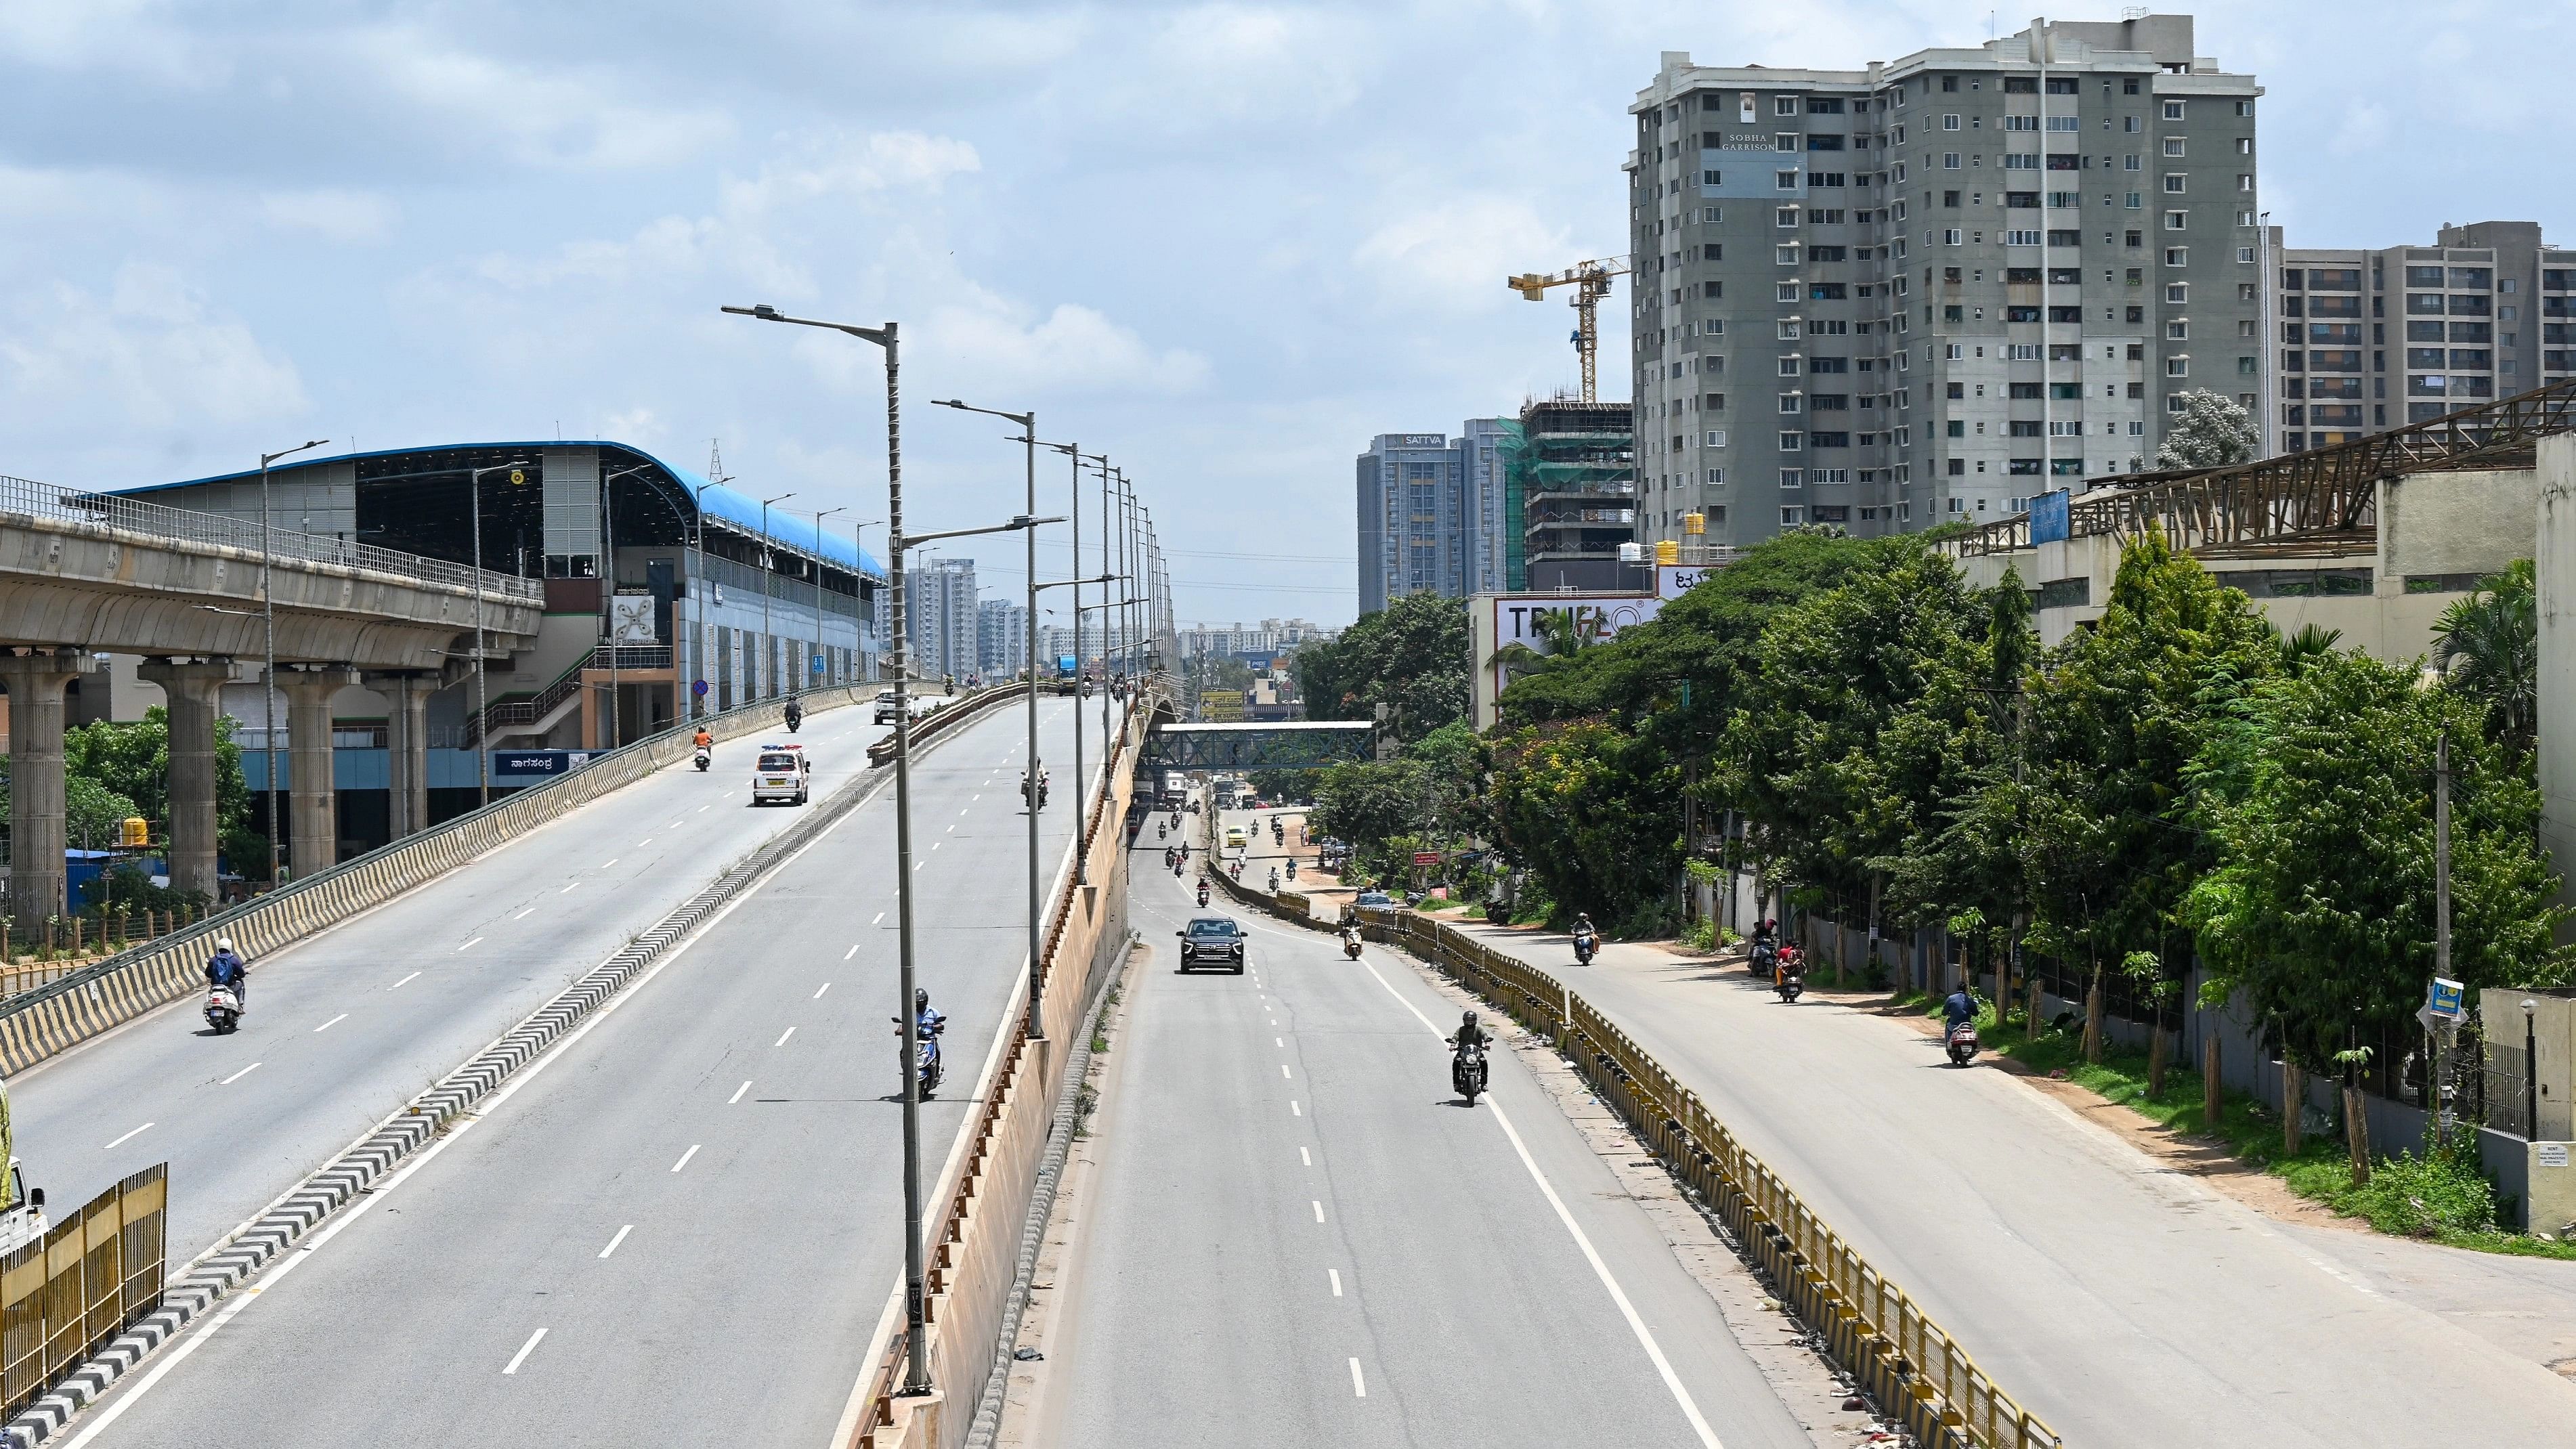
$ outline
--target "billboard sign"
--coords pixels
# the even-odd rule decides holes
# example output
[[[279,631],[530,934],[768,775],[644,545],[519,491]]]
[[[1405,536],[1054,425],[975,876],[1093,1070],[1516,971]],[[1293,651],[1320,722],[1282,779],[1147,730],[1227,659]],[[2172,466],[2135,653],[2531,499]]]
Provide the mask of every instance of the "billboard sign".
[[[656,599],[648,592],[620,592],[613,597],[611,623],[613,643],[620,645],[652,645],[659,642],[655,625]]]
[[[2028,506],[2029,532],[2032,544],[2066,541],[2070,537],[2069,491],[2062,489],[2039,494],[2031,499]]]
[[[1677,598],[1699,583],[1715,574],[1716,568],[1703,565],[1666,565],[1657,565],[1657,598],[1668,601]]]
[[[529,785],[560,777],[589,762],[594,752],[569,750],[494,750],[491,755],[491,778],[495,784]]]

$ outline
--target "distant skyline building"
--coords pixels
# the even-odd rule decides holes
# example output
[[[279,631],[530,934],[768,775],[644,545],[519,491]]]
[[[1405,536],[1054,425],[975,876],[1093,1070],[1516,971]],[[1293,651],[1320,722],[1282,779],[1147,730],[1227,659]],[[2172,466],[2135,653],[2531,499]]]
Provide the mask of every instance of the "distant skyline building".
[[[916,658],[915,673],[924,677],[961,676],[978,671],[978,593],[975,562],[970,559],[935,559],[916,565],[908,576],[907,621]]]
[[[1028,647],[1027,626],[1028,612],[1024,604],[1004,599],[985,599],[978,604],[978,671],[987,677],[1016,675],[1026,667]]]
[[[1443,433],[1379,434],[1356,460],[1359,614],[1382,610],[1391,599],[1422,591],[1451,597],[1504,588],[1516,526],[1507,495],[1507,474],[1519,427],[1511,418],[1468,419],[1456,440]]]
[[[2272,338],[2267,404],[2259,414],[2268,453],[2294,452],[2331,445],[2506,397],[2576,374],[2576,252],[2547,246],[2536,221],[2491,221],[2439,227],[2433,243],[2362,250],[2284,246],[2281,227],[2269,227],[2268,328]]]
[[[1268,618],[1251,628],[1238,622],[1227,626],[1195,625],[1178,630],[1177,642],[1180,655],[1187,660],[1201,657],[1274,658],[1309,641],[1334,637],[1336,631],[1303,619]]]

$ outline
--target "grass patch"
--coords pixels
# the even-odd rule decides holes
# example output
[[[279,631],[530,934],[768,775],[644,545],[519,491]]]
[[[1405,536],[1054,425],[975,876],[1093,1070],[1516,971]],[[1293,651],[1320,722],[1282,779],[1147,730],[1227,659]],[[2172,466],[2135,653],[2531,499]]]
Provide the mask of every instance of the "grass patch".
[[[2222,1090],[2220,1120],[2214,1128],[2203,1126],[2203,1084],[2197,1063],[2169,1057],[2163,1093],[2150,1094],[2148,1052],[2107,1043],[2100,1064],[2083,1061],[2081,1018],[2063,1028],[2044,1024],[2036,1039],[2026,1039],[2025,1011],[2002,1013],[1983,999],[1977,1021],[1981,1045],[2042,1074],[2066,1079],[2172,1132],[2222,1146],[2232,1157],[2281,1179],[2294,1191],[2383,1232],[2470,1250],[2576,1260],[2576,1242],[2548,1241],[2498,1228],[2495,1189],[2479,1168],[2473,1132],[2458,1134],[2447,1151],[2376,1158],[2369,1185],[2354,1187],[2347,1151],[2339,1131],[2308,1132],[2296,1157],[2283,1154],[2278,1111],[2238,1091]],[[1940,998],[1908,992],[1896,1000],[1934,1017],[1941,1012]]]

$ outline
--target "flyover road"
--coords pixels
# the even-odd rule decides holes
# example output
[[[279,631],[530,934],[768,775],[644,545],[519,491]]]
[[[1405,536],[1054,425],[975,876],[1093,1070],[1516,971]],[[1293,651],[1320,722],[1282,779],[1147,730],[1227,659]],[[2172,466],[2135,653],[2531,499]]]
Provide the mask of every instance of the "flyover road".
[[[1951,1069],[1935,1040],[1857,1000],[1846,1006],[1814,996],[1788,1007],[1743,971],[1631,944],[1606,947],[1589,970],[1575,968],[1566,938],[1471,927],[1568,981],[1678,1077],[1881,1271],[1910,1292],[1989,1372],[2073,1445],[2437,1446],[2568,1443],[2576,1425],[2576,1387],[2475,1326],[2476,1309],[2449,1314],[2402,1281],[2392,1250],[2405,1252],[2404,1272],[2425,1274],[2428,1253],[2448,1258],[2453,1299],[2474,1298],[2473,1279],[2505,1288],[2501,1264],[2519,1270],[2520,1288],[2486,1297],[2485,1312],[2527,1311],[2535,1298],[2560,1304],[2559,1333],[2576,1333],[2576,1264],[2503,1260],[2276,1221],[2079,1117],[2053,1098],[1993,1068]]]
[[[1179,881],[1140,870],[1131,909],[1155,955],[1130,971],[1124,1017],[1112,1044],[1099,1154],[1058,1286],[1046,1395],[1014,1430],[1024,1442],[1080,1449],[1197,1449],[1201,1446],[1658,1445],[1769,1449],[1812,1442],[1733,1337],[1714,1298],[1682,1265],[1666,1237],[1511,1049],[1495,1053],[1491,1096],[1466,1109],[1451,1095],[1444,1035],[1458,1023],[1451,1001],[1377,946],[1348,962],[1332,938],[1229,910],[1251,933],[1247,974],[1177,973],[1172,933],[1197,912]]]
[[[123,1175],[161,1159],[171,1162],[170,1250],[174,1264],[192,1259],[443,1074],[451,1070],[800,815],[792,806],[750,807],[747,780],[762,735],[717,745],[707,774],[683,764],[633,783],[338,928],[252,964],[248,1012],[235,1035],[214,1037],[201,1019],[202,995],[184,997],[9,1082],[18,1151],[58,1212],[76,1206]],[[865,746],[884,734],[861,705],[814,714],[799,737],[814,759],[816,798],[867,776]]]
[[[602,1445],[712,1442],[823,1447],[842,1412],[902,1259],[892,792],[864,806],[775,872],[413,1166],[335,1220],[208,1326],[184,1335],[75,1426],[74,1445]],[[1023,1005],[1015,986],[1025,955],[1026,818],[1016,794],[1026,719],[1006,709],[928,754],[914,770],[917,969],[947,1025],[948,1082],[923,1113],[924,1160],[935,1174],[968,1116],[967,1100],[1002,1023]],[[1061,862],[1074,817],[1069,788],[1043,814],[1047,869]],[[1068,704],[1042,704],[1042,750],[1070,759]]]

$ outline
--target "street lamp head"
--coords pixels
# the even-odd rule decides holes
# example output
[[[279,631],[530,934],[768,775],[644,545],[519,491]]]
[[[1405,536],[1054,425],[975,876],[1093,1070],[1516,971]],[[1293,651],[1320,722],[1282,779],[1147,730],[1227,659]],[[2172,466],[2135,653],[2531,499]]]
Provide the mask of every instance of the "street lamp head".
[[[778,319],[781,315],[771,304],[756,304],[751,310],[751,315],[760,318],[770,320]]]
[[[944,406],[964,410],[968,405],[961,400],[955,399],[946,399],[944,400],[934,400],[934,405]]]

